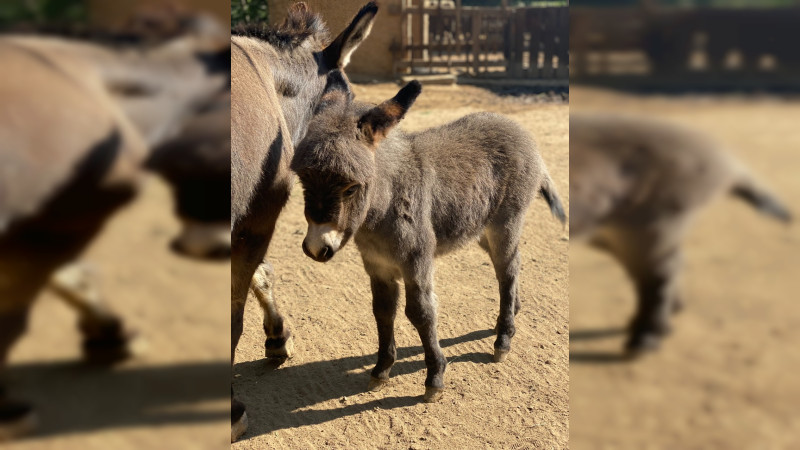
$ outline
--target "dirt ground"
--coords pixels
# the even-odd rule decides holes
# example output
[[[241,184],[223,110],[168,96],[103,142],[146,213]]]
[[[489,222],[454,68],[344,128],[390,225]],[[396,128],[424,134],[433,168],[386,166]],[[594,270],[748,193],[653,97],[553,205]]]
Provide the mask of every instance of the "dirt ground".
[[[523,308],[517,319],[517,331],[508,360],[501,364],[492,363],[493,330],[499,306],[497,286],[488,256],[474,245],[437,260],[436,289],[439,299],[439,338],[449,363],[445,378],[446,392],[439,404],[423,404],[425,370],[419,336],[401,312],[396,323],[397,359],[390,384],[379,392],[365,392],[377,349],[377,331],[372,313],[369,283],[354,244],[350,243],[328,264],[315,263],[300,251],[306,228],[299,184],[280,220],[269,256],[277,275],[276,298],[296,337],[296,356],[277,368],[263,361],[262,315],[255,301],[250,301],[234,370],[236,395],[249,405],[250,429],[233,449],[292,448],[568,448],[568,337],[567,232],[551,215],[543,199],[532,204],[522,242],[521,293]],[[424,86],[423,93],[401,126],[410,131],[442,124],[472,112],[490,110],[507,113],[535,135],[564,202],[568,203],[568,104],[517,104],[475,87]],[[378,102],[392,97],[399,88],[394,83],[355,87],[357,99]]]
[[[15,395],[32,401],[38,406],[40,426],[37,436],[13,443],[3,443],[0,447],[11,450],[66,449],[229,449],[230,410],[229,307],[230,262],[200,262],[176,256],[167,246],[180,229],[172,213],[172,200],[165,184],[153,178],[136,202],[116,216],[89,249],[85,259],[99,270],[101,288],[107,300],[147,342],[146,353],[111,370],[80,364],[80,338],[76,330],[76,314],[50,292],[42,294],[34,308],[28,332],[12,351],[8,379]]]
[[[800,413],[800,385],[797,381],[800,359],[796,344],[800,338],[800,307],[797,302],[800,240],[797,225],[785,226],[759,215],[742,202],[724,197],[709,207],[701,216],[686,241],[687,267],[683,286],[686,309],[676,318],[673,331],[660,352],[633,363],[621,362],[622,331],[634,309],[633,289],[619,267],[605,255],[573,241],[570,250],[570,448],[575,449],[800,449]],[[704,130],[722,142],[768,184],[797,215],[800,210],[800,180],[796,173],[800,163],[800,102],[766,98],[738,97],[634,97],[572,86],[570,109],[626,112],[658,116]]]

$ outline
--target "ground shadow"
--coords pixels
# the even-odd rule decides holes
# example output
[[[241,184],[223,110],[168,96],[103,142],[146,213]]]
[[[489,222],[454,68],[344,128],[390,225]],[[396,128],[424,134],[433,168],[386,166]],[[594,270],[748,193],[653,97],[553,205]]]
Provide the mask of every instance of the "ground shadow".
[[[570,342],[586,340],[593,340],[616,337],[623,335],[628,331],[624,328],[606,328],[602,329],[591,329],[574,331],[570,330],[569,336]]]
[[[294,366],[289,364],[279,368],[276,363],[263,360],[245,362],[234,365],[234,387],[237,398],[245,402],[248,408],[249,428],[243,439],[247,439],[282,429],[304,425],[314,425],[357,414],[372,409],[391,409],[411,406],[421,402],[424,388],[420,383],[418,396],[390,397],[384,392],[371,393],[366,391],[370,371],[376,360],[376,354],[319,361]],[[424,361],[405,361],[424,352],[421,346],[397,348],[397,361],[393,366],[391,374],[393,378],[403,375],[425,370]],[[494,331],[490,329],[468,333],[462,336],[439,340],[442,348],[472,341],[481,340],[495,335]],[[485,353],[469,353],[450,357],[449,364],[456,364],[465,362],[488,363],[492,362],[491,345]],[[339,398],[342,406],[324,410],[303,410],[311,405]]]
[[[229,419],[230,411],[227,401],[229,394],[230,366],[228,361],[212,361],[153,367],[111,369],[86,365],[78,362],[34,363],[9,366],[5,374],[13,397],[30,401],[36,406],[40,427],[33,438],[113,428],[210,422]],[[219,400],[221,406],[211,409],[206,403],[201,410],[195,405]]]
[[[610,364],[623,363],[633,360],[630,355],[622,350],[614,352],[606,351],[577,351],[570,350],[569,359],[570,363]],[[598,329],[591,329],[571,331],[569,335],[570,343],[585,341],[593,341],[614,338],[624,336],[627,332],[627,328],[600,328]]]

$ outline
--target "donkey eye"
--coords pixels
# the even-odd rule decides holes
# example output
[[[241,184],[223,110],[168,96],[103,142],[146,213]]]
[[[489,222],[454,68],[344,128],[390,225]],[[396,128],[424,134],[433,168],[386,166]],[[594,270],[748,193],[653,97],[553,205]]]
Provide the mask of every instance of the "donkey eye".
[[[351,186],[344,191],[343,193],[343,197],[349,197],[353,195],[357,192],[360,187],[361,186],[357,184],[352,186]]]

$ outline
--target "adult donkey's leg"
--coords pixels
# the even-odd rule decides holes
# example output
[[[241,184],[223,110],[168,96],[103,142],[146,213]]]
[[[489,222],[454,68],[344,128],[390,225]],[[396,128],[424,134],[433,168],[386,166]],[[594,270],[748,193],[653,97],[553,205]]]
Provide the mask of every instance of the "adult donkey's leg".
[[[36,416],[31,404],[10,398],[7,394],[4,384],[4,380],[0,379],[0,443],[19,437],[30,434],[36,429]],[[0,377],[4,376],[8,357],[10,350],[13,345],[25,331],[30,307],[29,301],[27,305],[17,305],[12,309],[0,310]],[[8,299],[0,298],[0,303]]]
[[[499,284],[500,302],[500,310],[496,326],[497,337],[494,346],[494,362],[503,362],[510,350],[510,342],[516,331],[515,324],[515,317],[521,308],[521,304],[519,296],[518,277],[520,266],[520,257],[518,247],[520,234],[522,228],[523,216],[520,214],[514,218],[506,221],[501,225],[492,225],[487,228],[481,240],[481,245],[489,254],[494,267],[497,280]]]
[[[283,318],[278,311],[273,292],[274,276],[274,271],[270,263],[266,260],[257,268],[252,279],[251,290],[259,302],[264,312],[263,328],[266,336],[265,347],[265,356],[269,358],[289,358],[293,357],[294,347],[293,338],[289,329],[285,327]]]
[[[394,328],[399,298],[399,285],[397,276],[370,264],[365,261],[365,268],[370,277],[373,300],[373,313],[376,320],[379,341],[378,360],[371,373],[371,378],[368,386],[368,390],[378,390],[388,382],[391,368],[396,360],[396,348],[394,336]]]
[[[126,359],[142,351],[141,340],[134,339],[136,334],[124,328],[123,320],[102,301],[96,272],[84,263],[77,262],[69,264],[59,269],[50,280],[49,287],[79,313],[79,328],[83,336],[83,348],[85,357],[91,362],[102,363],[112,363]]]
[[[268,240],[265,235],[256,235],[235,229],[232,249],[231,268],[231,365],[233,366],[236,348],[243,330],[243,318],[247,296],[250,287],[250,283],[254,273],[266,251]],[[234,398],[233,387],[231,393],[231,442],[233,442],[246,431],[248,421],[244,404]]]
[[[408,272],[404,274],[406,293],[406,304],[405,311],[406,315],[419,333],[424,351],[427,370],[427,376],[425,382],[426,390],[423,401],[434,402],[440,399],[444,388],[443,377],[446,367],[447,361],[442,352],[437,338],[437,298],[433,290],[433,254],[424,261],[416,261],[411,263]]]
[[[252,286],[252,281],[256,271],[263,262],[274,231],[276,220],[285,201],[277,207],[260,214],[256,211],[252,211],[248,218],[232,232],[231,285],[232,318],[231,331],[231,365],[235,358],[235,351],[243,330],[243,315],[248,293]],[[232,388],[231,395],[231,442],[233,442],[247,430],[247,417],[244,404],[234,399]]]

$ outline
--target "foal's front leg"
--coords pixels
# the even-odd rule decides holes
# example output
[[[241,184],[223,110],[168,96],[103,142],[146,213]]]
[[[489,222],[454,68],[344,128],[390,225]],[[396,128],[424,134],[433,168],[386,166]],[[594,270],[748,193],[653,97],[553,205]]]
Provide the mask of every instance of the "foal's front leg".
[[[381,388],[388,382],[391,368],[396,360],[396,347],[394,337],[394,327],[399,297],[399,287],[397,279],[388,274],[384,274],[366,265],[371,281],[371,288],[373,296],[373,311],[376,321],[379,341],[378,360],[371,374],[371,379],[368,386],[368,390],[377,390]]]
[[[436,330],[437,322],[437,298],[433,290],[433,258],[426,262],[412,264],[412,267],[420,268],[409,274],[405,274],[406,300],[405,313],[420,335],[424,351],[427,370],[427,375],[425,383],[426,389],[424,397],[424,402],[435,402],[440,399],[444,388],[443,377],[446,367],[447,361],[442,352],[439,344]]]

